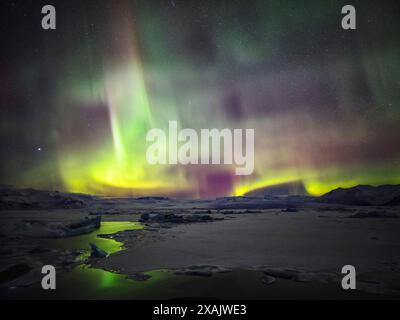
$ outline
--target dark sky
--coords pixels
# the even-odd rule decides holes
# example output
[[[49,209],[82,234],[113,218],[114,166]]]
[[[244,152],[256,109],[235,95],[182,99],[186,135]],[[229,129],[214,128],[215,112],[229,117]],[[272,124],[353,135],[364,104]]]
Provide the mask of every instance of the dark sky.
[[[162,194],[201,197],[245,193],[254,189],[282,183],[301,182],[310,194],[320,194],[337,187],[364,184],[400,183],[400,81],[399,4],[395,1],[152,1],[59,1],[22,0],[0,2],[0,31],[2,42],[0,54],[1,159],[0,182],[18,186],[112,195]],[[228,166],[150,166],[145,159],[146,146],[145,134],[153,126],[166,128],[169,120],[176,120],[182,128],[255,128],[255,173],[247,177],[236,177]],[[355,5],[357,12],[357,30],[341,29],[341,7],[346,4]],[[41,7],[47,4],[55,5],[57,12],[57,30],[41,29]]]

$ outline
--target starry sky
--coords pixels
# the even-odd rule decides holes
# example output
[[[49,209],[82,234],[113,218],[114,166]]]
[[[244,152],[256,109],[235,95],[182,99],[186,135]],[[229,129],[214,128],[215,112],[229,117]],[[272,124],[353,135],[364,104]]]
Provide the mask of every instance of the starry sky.
[[[243,195],[251,191],[284,183],[302,183],[309,194],[319,195],[338,187],[348,187],[360,184],[400,184],[400,6],[394,1],[286,1],[282,0],[228,1],[152,1],[106,0],[64,1],[18,0],[1,2],[0,7],[0,31],[2,42],[0,53],[0,105],[2,113],[0,125],[0,182],[16,186],[113,196],[165,195],[179,197],[204,198],[228,195]],[[167,129],[170,120],[178,122],[180,128],[255,128],[255,170],[251,176],[236,176],[231,165],[169,165],[151,166],[146,161],[146,132],[154,127]],[[41,7],[52,3],[57,9],[57,30],[46,31],[41,28]],[[343,30],[341,9],[344,4],[353,4],[357,11],[357,30]]]

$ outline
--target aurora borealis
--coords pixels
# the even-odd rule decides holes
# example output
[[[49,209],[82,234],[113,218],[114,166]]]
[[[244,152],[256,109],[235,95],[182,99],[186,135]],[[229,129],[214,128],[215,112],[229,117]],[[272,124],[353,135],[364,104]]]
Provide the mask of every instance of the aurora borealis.
[[[340,26],[342,1],[193,1],[61,1],[20,1],[9,1],[7,10],[1,10],[3,24],[1,33],[6,44],[0,53],[1,154],[1,182],[17,186],[114,196],[165,195],[194,198],[244,194],[255,189],[290,182],[302,182],[309,194],[318,195],[339,187],[348,187],[360,184],[400,184],[400,77],[399,6],[394,2],[384,6],[377,1],[351,1],[357,10],[357,30],[342,30]],[[177,121],[180,128],[255,128],[255,170],[251,176],[235,176],[233,167],[221,165],[149,165],[146,160],[146,132],[154,127],[167,129],[168,121]],[[52,3],[57,8],[57,30],[45,31],[40,28],[41,5]]]

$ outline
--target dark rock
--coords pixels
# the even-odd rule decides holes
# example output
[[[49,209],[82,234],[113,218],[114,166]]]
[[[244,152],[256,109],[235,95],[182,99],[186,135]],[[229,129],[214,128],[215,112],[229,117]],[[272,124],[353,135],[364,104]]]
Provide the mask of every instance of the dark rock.
[[[105,215],[110,216],[121,215],[122,213],[118,211],[108,210],[110,211],[96,212],[92,212],[88,214],[91,216],[101,216]]]
[[[72,223],[66,226],[68,229],[72,230],[76,230],[83,229],[89,227],[91,230],[92,228],[95,229],[100,228],[101,224],[101,217],[96,217],[94,218],[88,219],[84,219],[84,220]]]
[[[25,263],[21,263],[12,266],[5,270],[0,272],[0,284],[6,283],[16,279],[26,274],[32,270],[32,267]]]
[[[398,216],[396,214],[392,213],[388,213],[385,211],[369,211],[365,212],[361,211],[357,213],[348,217],[349,218],[398,218]]]
[[[148,221],[150,217],[149,213],[146,213],[142,214],[139,220],[140,222],[144,222]]]
[[[272,268],[268,268],[263,270],[264,274],[277,278],[288,279],[296,279],[299,274],[299,272],[295,270],[288,269]]]
[[[335,212],[333,213],[342,212],[354,212],[358,210],[354,208],[348,208],[341,206],[332,206],[328,207],[324,206],[325,207],[320,207],[316,209],[317,211],[322,212]]]
[[[262,198],[247,198],[233,201],[233,200],[228,201],[224,200],[218,200],[213,203],[212,206],[213,209],[222,211],[223,210],[253,210],[260,211],[258,210],[277,209],[284,209],[290,207],[301,207],[310,202],[315,198],[307,197],[293,197],[287,196],[285,197],[278,197],[271,200]],[[236,212],[239,213],[244,213],[242,212]]]
[[[180,275],[195,276],[208,277],[212,276],[212,272],[207,270],[187,270],[183,271],[184,270],[180,271],[176,271],[175,273],[176,275]]]
[[[178,275],[182,275],[197,276],[207,277],[211,276],[216,273],[223,273],[230,272],[233,270],[232,269],[220,266],[210,265],[192,265],[187,267],[175,270],[174,274]]]
[[[388,206],[400,206],[400,196],[398,196],[389,201],[384,205]]]
[[[86,218],[81,220],[70,222],[60,222],[37,220],[23,220],[16,224],[15,234],[23,237],[44,238],[62,238],[75,236],[84,234],[89,233],[100,227],[101,223],[101,217],[100,217],[89,218],[91,219]]]
[[[203,214],[195,214],[189,215],[181,214],[181,215],[170,213],[165,213],[153,214],[145,213],[140,216],[139,222],[147,223],[148,225],[156,223],[161,223],[165,224],[166,223],[175,224],[188,223],[205,222],[209,222],[219,220],[223,220],[223,218],[214,218],[209,215]]]
[[[136,200],[145,201],[168,201],[171,199],[167,197],[157,196],[149,196],[147,197],[142,197],[136,198]]]
[[[40,254],[47,253],[51,251],[51,249],[47,248],[37,247],[29,251],[30,254]]]
[[[263,212],[259,210],[246,210],[242,213],[249,214],[257,214]]]
[[[281,268],[259,267],[258,270],[263,272],[266,275],[275,278],[279,278],[283,279],[296,281],[301,282],[322,281],[326,281],[336,276],[328,273],[318,273],[308,271],[293,269]]]
[[[262,282],[267,285],[270,285],[276,282],[276,278],[268,275],[264,275],[262,279]]]
[[[145,281],[151,278],[151,276],[143,273],[138,273],[130,275],[129,274],[129,278],[136,281]]]
[[[90,257],[93,258],[104,258],[108,256],[107,252],[106,252],[94,244],[92,243],[90,243],[91,253]]]
[[[202,222],[213,221],[213,218],[211,216],[207,215],[187,215],[189,216],[185,216],[184,219],[185,222]]]
[[[87,218],[83,220],[64,225],[59,226],[53,229],[53,233],[51,237],[59,238],[76,236],[89,233],[95,230],[100,228],[101,224],[101,216],[97,216],[93,218]]]

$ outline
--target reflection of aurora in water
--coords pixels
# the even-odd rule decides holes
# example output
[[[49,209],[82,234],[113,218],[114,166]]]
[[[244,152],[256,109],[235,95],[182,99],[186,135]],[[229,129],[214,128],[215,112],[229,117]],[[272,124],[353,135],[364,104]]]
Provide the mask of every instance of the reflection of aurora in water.
[[[83,265],[81,265],[68,272],[62,273],[57,276],[57,289],[53,291],[44,291],[39,283],[26,287],[22,287],[8,292],[7,299],[14,297],[18,299],[23,299],[27,297],[38,299],[144,299],[148,297],[157,297],[157,291],[160,287],[164,289],[163,283],[174,279],[179,276],[173,276],[170,272],[162,270],[155,270],[144,273],[151,277],[145,281],[137,281],[129,279],[124,275],[93,268]],[[167,293],[174,292],[172,287]]]
[[[57,277],[57,289],[55,293],[50,294],[41,288],[39,283],[23,288],[18,288],[12,293],[18,297],[23,299],[24,296],[34,296],[38,299],[91,299],[95,298],[99,299],[104,298],[108,299],[131,298],[136,296],[140,298],[146,297],[147,294],[153,294],[154,288],[160,285],[163,281],[171,278],[171,272],[164,270],[154,270],[143,273],[151,277],[145,281],[137,281],[129,279],[126,275],[116,273],[100,269],[93,268],[85,264],[81,264],[70,271],[60,273]],[[101,227],[97,230],[88,234],[74,237],[59,239],[53,239],[48,243],[53,247],[60,250],[83,251],[84,253],[78,257],[78,261],[85,261],[90,254],[89,243],[94,243],[110,254],[123,250],[123,243],[117,241],[111,238],[102,238],[98,235],[105,235],[109,236],[122,231],[135,230],[144,229],[140,223],[127,221],[109,221],[101,223]],[[58,292],[61,296],[57,296]]]
[[[209,1],[196,4],[177,2],[173,8],[167,4],[158,6],[122,0],[99,4],[85,4],[80,14],[63,7],[63,14],[70,18],[59,26],[58,40],[50,35],[42,35],[45,49],[39,55],[18,61],[17,83],[22,96],[30,96],[24,110],[33,110],[32,131],[26,122],[27,134],[19,133],[22,121],[6,115],[7,122],[2,128],[4,136],[20,137],[24,148],[34,145],[35,155],[28,155],[32,162],[23,170],[19,167],[21,156],[18,152],[8,155],[7,182],[20,186],[44,188],[61,188],[67,191],[107,195],[163,195],[201,197],[235,194],[241,195],[252,190],[282,183],[301,181],[309,193],[317,195],[338,187],[348,187],[358,184],[400,184],[400,142],[398,132],[400,121],[398,86],[400,48],[394,31],[398,22],[393,16],[390,7],[379,9],[385,13],[384,23],[374,15],[376,3],[366,1],[357,17],[360,31],[344,33],[337,28],[340,4],[311,1],[307,4],[255,1],[251,7],[244,2]],[[167,128],[168,120],[177,120],[180,128],[254,128],[256,133],[255,158],[255,173],[248,177],[236,177],[232,166],[149,166],[146,161],[146,132],[153,127]],[[36,152],[38,144],[45,146]],[[52,79],[40,82],[37,78]]]
[[[117,289],[116,295],[120,294],[123,296],[119,290],[133,290],[142,290],[146,287],[150,287],[158,282],[168,278],[169,274],[167,271],[157,270],[147,272],[143,273],[151,277],[144,282],[138,281],[128,280],[127,276],[99,269],[95,269],[84,266],[80,266],[73,270],[71,274],[66,276],[66,278],[70,277],[73,278],[77,277],[80,282],[85,281],[89,282],[92,287],[97,285],[97,289],[101,290],[108,289]]]
[[[315,297],[327,296],[337,299],[343,299],[347,297],[342,289],[335,284],[308,282],[298,282],[294,285],[292,280],[282,279],[273,286],[267,286],[261,281],[262,277],[258,271],[239,270],[229,273],[217,274],[210,277],[203,277],[175,275],[171,272],[162,270],[145,272],[152,277],[145,281],[136,281],[128,279],[124,275],[116,274],[102,270],[81,266],[68,273],[61,274],[57,280],[57,290],[47,291],[43,290],[40,285],[17,289],[8,293],[7,299],[22,299],[34,297],[39,299],[127,299],[132,300],[159,299],[166,300],[188,298],[198,299],[205,296],[229,300],[236,300],[245,298],[252,299],[274,299],[277,295],[282,299],[287,298],[288,294],[294,299],[301,297]],[[357,290],[353,297],[363,299],[371,298],[375,296]]]
[[[143,229],[143,225],[137,222],[121,221],[102,221],[99,229],[88,234],[86,234],[69,238],[53,239],[48,244],[55,248],[65,250],[76,250],[84,252],[83,254],[78,257],[78,260],[83,260],[89,257],[90,253],[90,248],[89,243],[92,243],[98,246],[109,254],[111,254],[123,250],[123,243],[117,241],[111,238],[107,238],[99,237],[99,235],[105,235],[109,236],[117,233],[123,231],[136,230]]]
[[[147,290],[160,281],[168,277],[168,272],[160,270],[150,271],[143,273],[151,277],[145,283],[129,280],[123,275],[100,269],[93,268],[84,264],[80,264],[71,271],[63,274],[58,288],[62,291],[68,288],[63,294],[67,294],[69,290],[78,287],[90,288],[89,292],[98,292],[107,291],[107,289],[113,289],[116,299],[119,295],[124,296],[126,292]],[[99,229],[89,234],[67,238],[52,240],[50,244],[57,249],[68,250],[77,250],[85,252],[77,258],[80,262],[86,260],[90,255],[89,243],[93,243],[105,250],[109,255],[123,250],[123,243],[117,241],[111,238],[103,238],[98,235],[105,235],[109,236],[122,231],[137,230],[144,228],[140,223],[127,221],[109,221],[107,222],[102,222]]]

